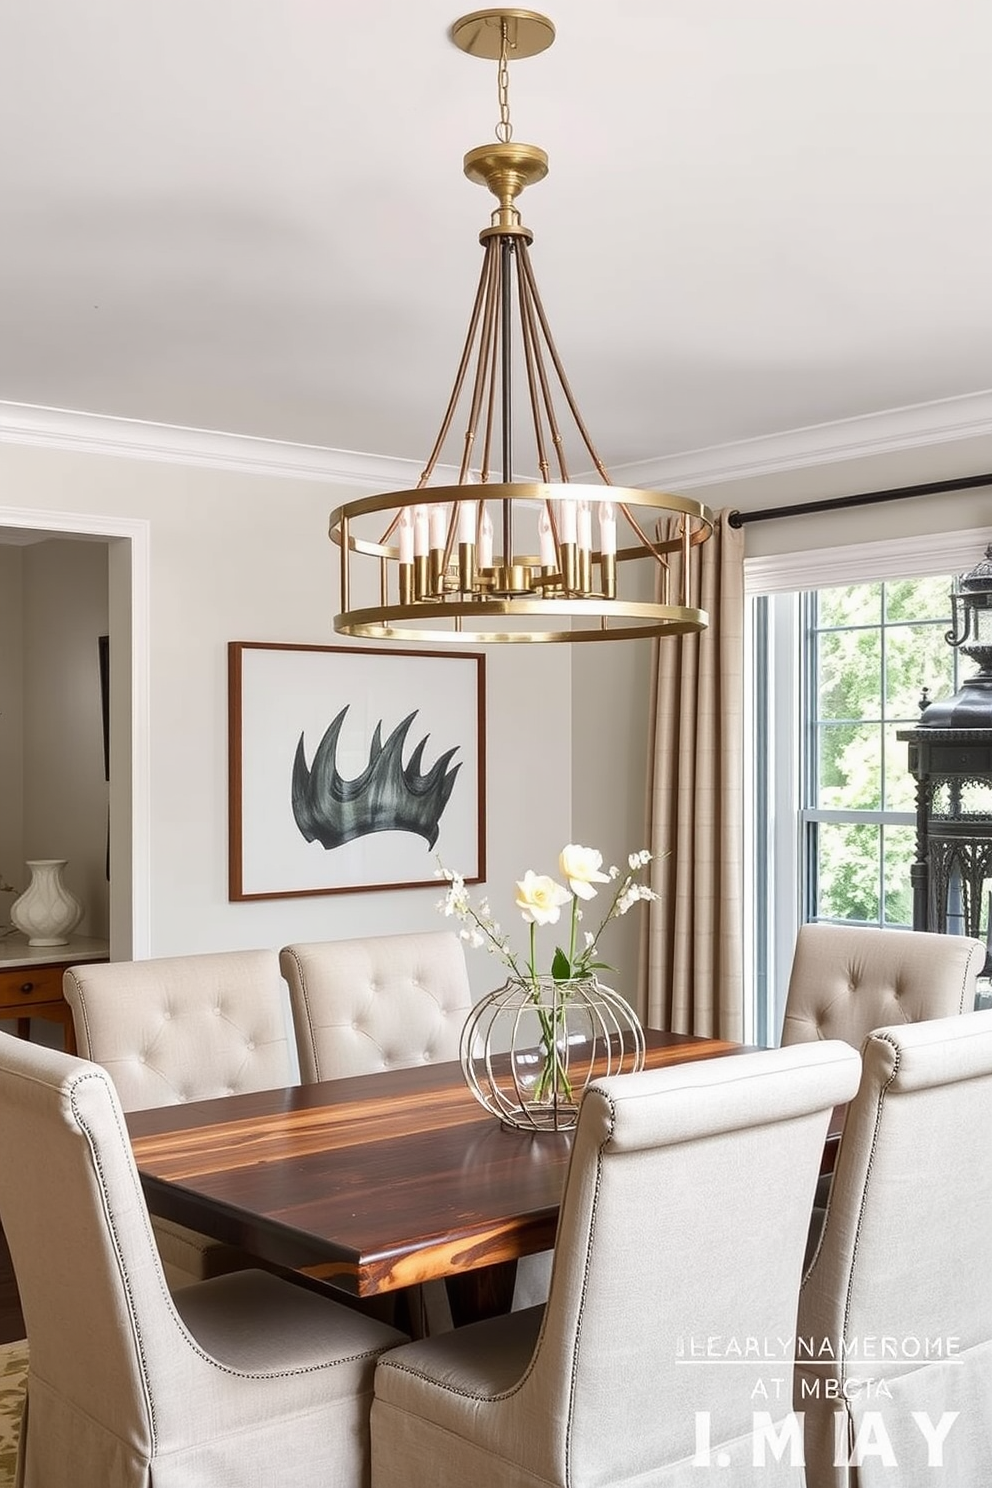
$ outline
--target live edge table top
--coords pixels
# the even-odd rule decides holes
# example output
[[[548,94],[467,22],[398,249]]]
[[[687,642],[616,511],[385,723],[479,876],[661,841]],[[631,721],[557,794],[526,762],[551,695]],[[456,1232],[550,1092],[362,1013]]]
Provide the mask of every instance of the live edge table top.
[[[320,1277],[356,1295],[371,1296],[437,1277],[454,1276],[552,1247],[571,1141],[570,1134],[532,1134],[506,1130],[477,1104],[455,1062],[133,1112],[126,1119],[150,1211],[244,1249],[266,1260]],[[648,1030],[647,1067],[749,1052],[745,1045]]]

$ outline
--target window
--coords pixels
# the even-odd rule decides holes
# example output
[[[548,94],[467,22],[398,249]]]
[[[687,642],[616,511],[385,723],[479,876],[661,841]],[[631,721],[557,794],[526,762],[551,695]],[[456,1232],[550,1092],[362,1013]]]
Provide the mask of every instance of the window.
[[[749,869],[746,878],[747,963],[751,969],[749,1037],[762,1044],[777,1043],[798,924],[817,919],[896,927],[912,924],[910,866],[915,854],[915,783],[908,769],[907,745],[896,739],[898,729],[915,725],[924,687],[931,699],[949,696],[957,687],[957,653],[946,643],[953,576],[973,566],[989,538],[980,531],[747,561],[745,578],[750,595],[747,688],[752,714],[746,745],[746,778],[752,783],[746,827]]]
[[[913,923],[909,869],[915,854],[915,784],[907,766],[907,745],[896,738],[897,730],[915,725],[924,688],[932,699],[949,696],[957,688],[956,653],[947,643],[952,576],[886,580],[807,592],[799,603],[803,676],[800,737],[802,794],[800,859],[802,920],[836,920],[903,928]]]

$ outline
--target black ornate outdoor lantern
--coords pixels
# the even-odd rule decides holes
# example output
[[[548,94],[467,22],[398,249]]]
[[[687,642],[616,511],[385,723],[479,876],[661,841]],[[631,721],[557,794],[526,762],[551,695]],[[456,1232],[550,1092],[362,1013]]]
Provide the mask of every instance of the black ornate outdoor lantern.
[[[898,731],[897,738],[909,743],[909,768],[917,783],[917,826],[916,859],[911,869],[914,929],[984,937],[989,948],[983,975],[992,975],[992,755],[992,543],[981,561],[958,581],[952,596],[952,630],[945,636],[950,645],[979,664],[979,672],[966,679],[951,698],[927,703],[915,728]]]

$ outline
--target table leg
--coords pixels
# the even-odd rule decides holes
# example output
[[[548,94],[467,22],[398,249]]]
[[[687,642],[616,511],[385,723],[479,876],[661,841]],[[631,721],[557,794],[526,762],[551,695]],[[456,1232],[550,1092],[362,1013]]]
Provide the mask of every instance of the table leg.
[[[446,1282],[453,1323],[457,1327],[467,1323],[507,1313],[511,1310],[516,1270],[516,1260],[512,1260],[447,1277]]]

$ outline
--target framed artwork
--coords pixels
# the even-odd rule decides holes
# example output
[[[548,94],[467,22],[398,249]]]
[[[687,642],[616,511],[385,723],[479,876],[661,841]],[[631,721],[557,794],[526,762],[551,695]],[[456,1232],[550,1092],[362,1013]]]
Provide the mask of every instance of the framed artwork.
[[[229,899],[237,901],[433,885],[439,861],[475,883],[485,878],[485,657],[481,654],[244,642],[229,642]]]

